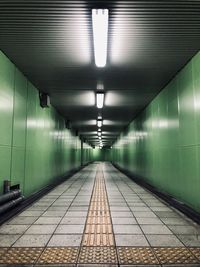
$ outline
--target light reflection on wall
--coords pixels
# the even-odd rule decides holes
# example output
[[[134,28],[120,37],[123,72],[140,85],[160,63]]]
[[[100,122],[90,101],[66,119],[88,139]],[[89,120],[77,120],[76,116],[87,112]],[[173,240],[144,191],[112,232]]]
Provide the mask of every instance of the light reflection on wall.
[[[8,95],[5,92],[5,95],[2,91],[1,93],[0,98],[0,111],[11,111],[13,108],[13,98]]]

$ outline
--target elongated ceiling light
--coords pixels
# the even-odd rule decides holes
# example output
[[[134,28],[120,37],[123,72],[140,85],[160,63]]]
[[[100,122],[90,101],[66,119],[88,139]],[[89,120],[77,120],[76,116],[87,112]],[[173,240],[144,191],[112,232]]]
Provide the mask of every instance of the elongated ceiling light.
[[[97,120],[97,125],[98,127],[102,127],[102,123],[103,125],[102,120]]]
[[[97,108],[101,109],[102,107],[103,109],[104,101],[104,93],[96,93],[96,102]]]
[[[108,9],[92,9],[92,17],[93,35],[94,49],[95,59],[95,63],[97,67],[105,67],[107,59],[107,52],[108,32]]]

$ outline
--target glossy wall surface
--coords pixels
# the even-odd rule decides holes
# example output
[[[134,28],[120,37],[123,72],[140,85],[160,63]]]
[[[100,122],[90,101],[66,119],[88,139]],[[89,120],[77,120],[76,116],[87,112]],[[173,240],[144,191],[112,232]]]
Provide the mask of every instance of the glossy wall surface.
[[[64,127],[64,120],[53,107],[41,109],[39,102],[38,91],[9,60],[4,54],[0,52],[0,195],[2,192],[3,180],[11,180],[11,184],[15,184],[19,183],[23,193],[27,196],[37,191],[57,178],[64,175],[70,171],[81,166],[81,140]],[[91,160],[88,155],[83,157],[85,163]],[[92,150],[89,146],[86,150]]]
[[[112,160],[121,167],[138,176],[143,177],[146,181],[182,201],[200,213],[200,51],[174,78],[160,93],[150,104],[129,126],[127,130],[123,133],[115,144],[112,150]]]

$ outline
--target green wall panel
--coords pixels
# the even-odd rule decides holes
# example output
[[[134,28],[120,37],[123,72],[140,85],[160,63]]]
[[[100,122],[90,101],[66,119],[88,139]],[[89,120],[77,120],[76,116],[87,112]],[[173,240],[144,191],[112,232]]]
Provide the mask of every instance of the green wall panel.
[[[0,130],[0,145],[5,145],[9,146],[11,145],[12,137],[12,131],[13,109],[13,103],[14,81],[14,76],[15,70],[14,65],[0,52],[0,121],[1,125]]]
[[[81,152],[81,140],[72,131],[65,128],[64,120],[53,107],[42,109],[39,104],[38,90],[27,79],[9,60],[4,54],[0,52],[0,146],[0,192],[2,192],[3,184],[3,180],[8,179],[13,184],[19,183],[23,193],[27,196],[39,190],[54,180],[81,166],[81,154],[83,154],[83,165],[92,160],[92,149],[88,144],[83,144],[84,150]]]
[[[170,194],[200,212],[200,131],[200,52],[190,60],[190,61],[169,83],[156,97],[147,107],[129,126],[127,131],[121,134],[117,141],[114,145],[111,153],[112,157],[112,161],[121,167],[144,179],[161,190]]]

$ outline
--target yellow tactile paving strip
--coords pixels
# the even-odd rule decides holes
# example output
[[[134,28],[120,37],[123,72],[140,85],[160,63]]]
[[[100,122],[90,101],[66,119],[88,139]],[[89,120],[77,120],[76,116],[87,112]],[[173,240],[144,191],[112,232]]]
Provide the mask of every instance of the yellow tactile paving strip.
[[[184,264],[182,265],[191,264],[196,264],[199,262],[195,256],[191,253],[189,249],[183,247],[180,247],[176,248],[155,248],[153,249],[158,259],[161,264]]]
[[[190,248],[191,252],[196,256],[199,261],[200,261],[200,248]]]
[[[143,247],[120,247],[116,250],[118,250],[119,263],[123,265],[124,264],[138,264],[146,265],[153,264],[159,264],[159,263],[151,248]]]
[[[79,251],[79,248],[77,247],[56,247],[52,248],[46,248],[41,255],[38,261],[38,264],[61,264],[59,263],[66,264],[72,264],[77,262],[78,255]]]
[[[26,248],[22,247],[24,248],[10,248],[7,250],[5,252],[2,256],[1,254],[0,263],[1,264],[8,264],[12,265],[25,264],[32,264],[36,263],[44,248]]]
[[[116,249],[113,247],[82,247],[81,250],[79,258],[79,263],[96,264],[117,264],[117,258]]]
[[[103,172],[100,168],[97,172],[95,181],[93,191],[91,198],[89,210],[84,233],[82,241],[82,246],[86,246],[90,247],[94,246],[101,247],[111,246],[115,246],[114,234],[113,233],[111,218],[107,194]]]
[[[167,247],[152,248],[148,247],[125,247],[105,246],[98,247],[98,246],[84,246],[80,247],[63,247],[41,248],[0,248],[0,264],[16,266],[31,265],[50,265],[63,264],[64,266],[80,264],[99,264],[141,266],[145,265],[148,266],[160,264],[173,265],[180,265],[185,266],[193,264],[200,267],[200,256],[199,258],[200,248],[193,248],[175,247],[171,248]]]
[[[148,266],[155,265],[176,265],[188,266],[192,264],[196,266],[200,266],[200,248],[198,247],[191,248],[181,247],[158,247],[154,248],[150,247],[116,247],[114,237],[107,193],[103,173],[101,169],[98,169],[92,195],[81,245],[80,247],[46,247],[30,248],[22,247],[0,248],[0,267],[2,263],[7,266],[39,265],[43,266],[50,265],[54,265],[75,266],[80,264],[93,266],[95,264],[105,264],[118,266],[122,265],[137,266],[144,265]]]

